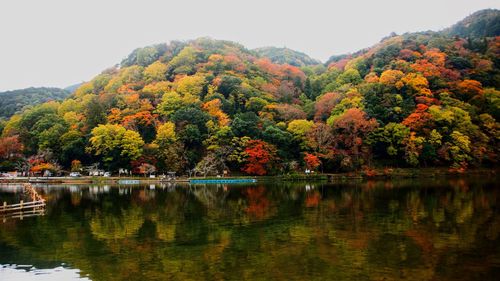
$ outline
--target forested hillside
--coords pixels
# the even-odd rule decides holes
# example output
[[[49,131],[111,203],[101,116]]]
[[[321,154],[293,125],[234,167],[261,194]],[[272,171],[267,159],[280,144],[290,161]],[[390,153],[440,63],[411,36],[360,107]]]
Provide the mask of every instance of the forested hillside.
[[[58,88],[45,88],[47,87],[33,88],[34,87],[24,89],[2,92],[0,92],[0,119],[4,118],[8,118],[17,113],[27,106],[37,105],[51,100],[62,100],[68,96],[69,92],[65,90]]]
[[[500,109],[500,39],[498,29],[493,28],[485,37],[475,32],[459,33],[446,31],[415,33],[390,36],[374,46],[351,55],[332,57],[327,65],[298,63],[299,67],[263,56],[236,43],[203,38],[185,42],[175,41],[134,50],[118,67],[107,69],[90,81],[80,86],[71,97],[61,102],[56,101],[45,103],[13,116],[4,126],[0,146],[4,167],[13,167],[17,160],[26,164],[22,167],[36,171],[99,162],[107,169],[132,168],[137,172],[158,170],[184,172],[193,169],[202,175],[221,173],[223,169],[255,175],[283,173],[309,168],[328,172],[349,171],[374,167],[406,167],[443,166],[464,170],[470,167],[497,165]],[[498,11],[492,11],[492,21],[498,22]]]
[[[303,53],[299,52],[286,48],[267,47],[258,48],[253,50],[260,56],[269,58],[273,63],[282,64],[288,64],[293,66],[302,67],[304,66],[320,64],[321,62],[315,59],[313,59],[307,55]]]
[[[449,28],[443,31],[446,35],[465,37],[470,38],[489,37],[498,36],[500,33],[500,23],[499,10],[487,9],[476,12]]]

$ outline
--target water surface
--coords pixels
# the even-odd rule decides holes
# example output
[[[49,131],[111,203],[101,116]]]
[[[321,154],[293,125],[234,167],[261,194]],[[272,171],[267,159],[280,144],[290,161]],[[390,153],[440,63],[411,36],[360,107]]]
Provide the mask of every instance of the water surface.
[[[495,280],[500,274],[500,195],[495,178],[472,178],[349,182],[340,184],[312,183],[262,183],[239,185],[209,185],[79,186],[38,186],[36,190],[47,199],[48,204],[43,216],[0,220],[0,280],[70,280],[83,278],[87,280],[411,280]],[[14,202],[22,197],[21,189],[14,186],[2,186],[0,190],[0,201]]]

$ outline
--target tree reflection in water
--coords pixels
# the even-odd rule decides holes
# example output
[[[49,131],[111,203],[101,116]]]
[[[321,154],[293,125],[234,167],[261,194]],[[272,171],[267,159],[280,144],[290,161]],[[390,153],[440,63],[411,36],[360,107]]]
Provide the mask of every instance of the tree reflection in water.
[[[492,279],[500,273],[500,231],[499,192],[495,187],[495,179],[463,179],[431,180],[374,181],[337,184],[256,184],[248,186],[190,186],[186,185],[126,186],[65,186],[41,187],[37,189],[48,201],[47,216],[23,220],[9,220],[0,225],[0,264],[31,264],[38,268],[54,268],[63,263],[80,270],[80,275],[96,280],[187,280],[237,279],[316,280],[467,280]],[[1,192],[0,196],[13,199],[15,193]]]

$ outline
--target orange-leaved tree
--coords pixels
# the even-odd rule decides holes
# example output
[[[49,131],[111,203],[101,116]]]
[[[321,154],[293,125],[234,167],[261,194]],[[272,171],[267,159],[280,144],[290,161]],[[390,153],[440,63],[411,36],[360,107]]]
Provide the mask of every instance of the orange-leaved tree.
[[[245,154],[247,155],[246,159],[246,163],[242,170],[248,174],[257,175],[263,175],[267,174],[272,167],[273,163],[277,160],[276,154],[277,150],[275,146],[261,140],[250,140],[246,143]]]
[[[316,155],[308,153],[305,153],[304,158],[304,162],[306,163],[306,167],[310,170],[315,170],[321,165],[321,161]]]
[[[71,161],[71,171],[74,172],[78,172],[82,170],[82,165],[80,160],[79,160],[76,159]]]

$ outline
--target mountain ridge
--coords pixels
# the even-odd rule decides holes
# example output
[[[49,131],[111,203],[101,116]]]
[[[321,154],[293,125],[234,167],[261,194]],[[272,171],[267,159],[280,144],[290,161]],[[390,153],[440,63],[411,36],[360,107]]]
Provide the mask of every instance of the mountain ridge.
[[[446,28],[440,32],[450,36],[459,36],[464,38],[471,37],[494,37],[500,35],[500,10],[494,9],[483,9],[475,12],[450,27]]]

